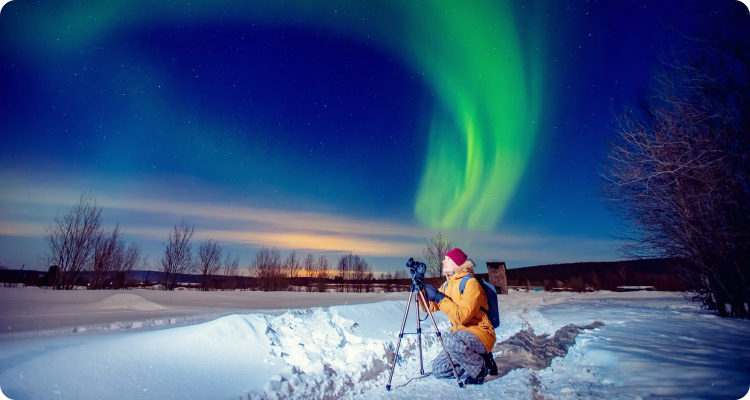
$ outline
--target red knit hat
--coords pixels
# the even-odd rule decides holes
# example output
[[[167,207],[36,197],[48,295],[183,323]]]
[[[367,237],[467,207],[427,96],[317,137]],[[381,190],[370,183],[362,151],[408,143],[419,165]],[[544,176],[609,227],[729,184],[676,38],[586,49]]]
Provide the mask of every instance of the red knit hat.
[[[452,259],[457,266],[460,266],[465,263],[468,258],[466,254],[460,249],[459,248],[455,248],[446,253],[446,257],[447,256]]]

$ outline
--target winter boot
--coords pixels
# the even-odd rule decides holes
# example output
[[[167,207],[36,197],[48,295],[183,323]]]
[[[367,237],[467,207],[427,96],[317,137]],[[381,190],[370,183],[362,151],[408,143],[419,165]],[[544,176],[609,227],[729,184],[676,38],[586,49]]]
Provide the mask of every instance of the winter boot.
[[[479,385],[483,384],[484,380],[488,373],[488,369],[487,366],[483,366],[482,370],[476,378],[472,377],[469,377],[465,379],[464,383],[467,385]]]
[[[482,355],[482,356],[489,371],[489,375],[496,376],[498,375],[498,369],[494,359],[494,357],[491,352],[489,352]]]

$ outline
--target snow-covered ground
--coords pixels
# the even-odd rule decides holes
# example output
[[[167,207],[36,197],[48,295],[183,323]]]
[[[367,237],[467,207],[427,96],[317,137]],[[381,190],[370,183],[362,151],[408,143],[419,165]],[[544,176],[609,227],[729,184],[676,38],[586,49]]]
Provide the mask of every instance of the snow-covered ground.
[[[403,300],[408,298],[408,293],[322,293],[235,291],[159,291],[140,289],[119,291],[95,290],[59,291],[28,287],[24,288],[0,288],[0,337],[17,336],[45,336],[76,332],[95,332],[195,324],[231,314],[246,314],[252,312],[277,313],[281,310],[351,304],[369,303],[388,300]]]
[[[499,343],[523,329],[533,328],[535,334],[554,333],[567,324],[586,325],[602,320],[604,327],[582,331],[566,356],[554,359],[550,367],[539,371],[517,370],[477,387],[459,388],[454,380],[438,380],[432,377],[410,380],[420,375],[415,335],[405,336],[390,393],[384,389],[406,302],[373,297],[370,304],[343,305],[311,308],[310,297],[299,296],[296,310],[231,314],[201,323],[167,328],[114,329],[73,333],[59,329],[40,336],[32,330],[0,335],[0,389],[11,399],[203,399],[290,398],[428,398],[581,399],[740,399],[750,389],[750,321],[721,320],[687,302],[678,294],[658,292],[611,293],[605,292],[581,294],[533,292],[514,292],[501,298],[501,327],[497,329]],[[169,307],[147,299],[110,297],[96,300],[116,310],[125,303],[144,308]],[[434,334],[423,337],[425,371],[441,349]],[[449,322],[441,312],[435,314],[440,330],[447,331]],[[415,316],[409,315],[406,331],[415,332]],[[286,293],[288,304],[294,303],[295,293]],[[432,331],[429,319],[422,324],[425,331]],[[121,296],[123,292],[109,292],[109,296]]]

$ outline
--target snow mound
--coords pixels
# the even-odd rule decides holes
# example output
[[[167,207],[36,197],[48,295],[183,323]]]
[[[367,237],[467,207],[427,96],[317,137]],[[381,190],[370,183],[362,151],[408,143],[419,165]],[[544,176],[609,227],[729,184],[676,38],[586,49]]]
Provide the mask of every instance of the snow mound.
[[[91,304],[91,308],[97,311],[155,311],[168,310],[168,308],[155,303],[135,294],[115,294],[103,300]]]
[[[394,349],[404,304],[396,301],[374,305],[361,305],[354,307],[337,307],[290,311],[280,316],[266,316],[268,325],[266,335],[270,339],[272,355],[280,358],[291,368],[275,377],[260,389],[248,393],[248,399],[285,398],[335,398],[363,390],[365,381],[376,381],[387,368]],[[401,358],[412,358],[408,350],[416,347],[416,337],[405,337],[402,347],[406,349]]]

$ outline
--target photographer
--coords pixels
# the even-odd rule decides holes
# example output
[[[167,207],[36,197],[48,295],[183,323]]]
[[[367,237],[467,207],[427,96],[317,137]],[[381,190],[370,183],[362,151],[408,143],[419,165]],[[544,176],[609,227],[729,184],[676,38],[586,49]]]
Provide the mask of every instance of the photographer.
[[[448,317],[451,323],[451,332],[443,336],[446,349],[460,377],[467,384],[482,384],[491,368],[496,375],[496,367],[491,352],[496,340],[494,329],[487,315],[488,305],[486,294],[476,279],[468,279],[462,294],[458,285],[466,274],[473,274],[474,264],[461,249],[455,248],[447,253],[443,261],[443,273],[446,277],[446,282],[438,289],[428,284],[424,284],[424,293],[431,311],[443,311]],[[453,371],[444,351],[432,362],[432,374],[439,378],[453,378]],[[420,300],[420,307],[425,308]]]

